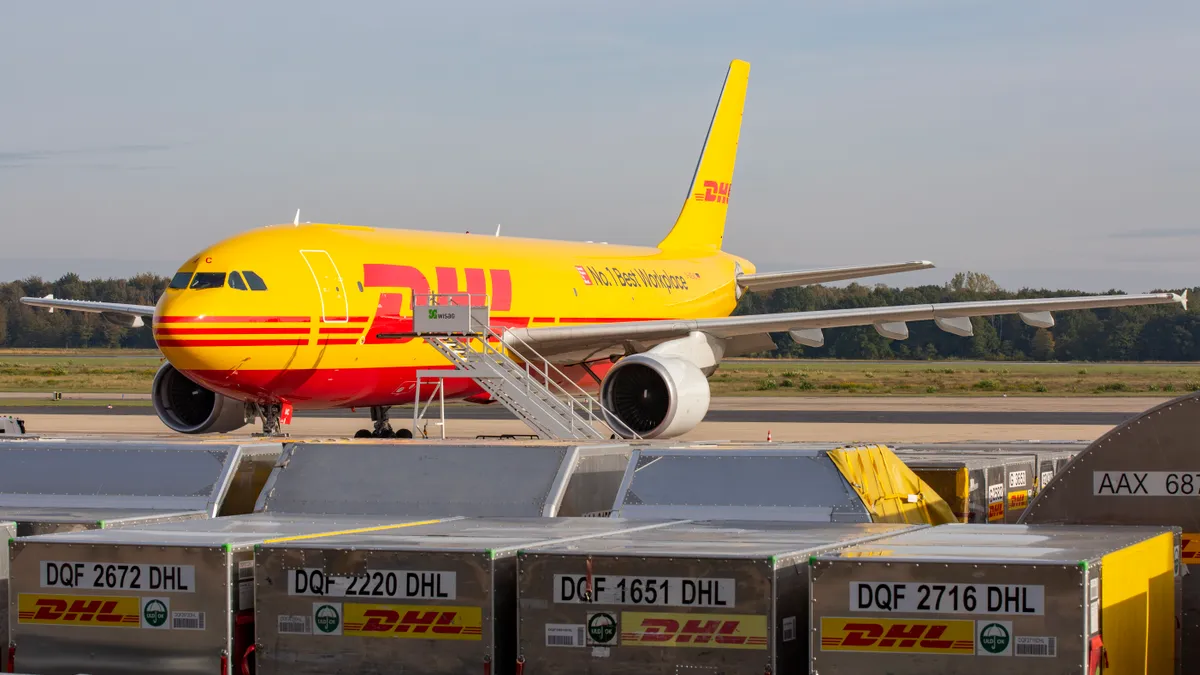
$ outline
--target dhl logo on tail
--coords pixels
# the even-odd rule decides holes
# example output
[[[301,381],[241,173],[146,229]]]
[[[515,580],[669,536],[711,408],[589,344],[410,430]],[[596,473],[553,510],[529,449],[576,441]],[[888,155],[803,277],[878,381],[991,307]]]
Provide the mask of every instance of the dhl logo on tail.
[[[695,192],[694,197],[695,201],[714,202],[725,204],[729,202],[731,183],[708,180],[703,181],[704,192]]]
[[[348,604],[344,608],[345,621],[343,634],[364,637],[380,637],[478,641],[482,639],[482,610],[478,607],[456,607]]]
[[[821,620],[821,651],[920,653],[975,655],[975,641],[974,622],[967,620],[934,621],[871,619],[854,619],[824,616]]]
[[[720,615],[623,612],[621,618],[621,626],[628,627],[621,632],[621,644],[636,646],[719,648],[765,650],[767,646],[767,621],[765,616],[751,615]]]
[[[18,599],[18,624],[42,624],[105,627],[140,627],[140,601],[138,597],[42,595],[19,594]]]

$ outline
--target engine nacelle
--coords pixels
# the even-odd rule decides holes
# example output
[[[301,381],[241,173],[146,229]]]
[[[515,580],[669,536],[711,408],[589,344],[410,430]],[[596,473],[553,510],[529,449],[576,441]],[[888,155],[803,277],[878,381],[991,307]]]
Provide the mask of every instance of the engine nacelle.
[[[606,376],[601,386],[601,400],[605,408],[605,416],[609,426],[621,436],[630,437],[629,429],[643,438],[669,438],[688,432],[701,422],[709,409],[710,391],[708,380],[701,368],[684,358],[662,354],[643,353],[626,357],[616,363]]]
[[[224,433],[241,428],[248,422],[247,407],[245,403],[214,392],[193,382],[169,363],[164,363],[157,372],[152,385],[152,399],[157,414],[163,423],[172,430],[183,434]]]

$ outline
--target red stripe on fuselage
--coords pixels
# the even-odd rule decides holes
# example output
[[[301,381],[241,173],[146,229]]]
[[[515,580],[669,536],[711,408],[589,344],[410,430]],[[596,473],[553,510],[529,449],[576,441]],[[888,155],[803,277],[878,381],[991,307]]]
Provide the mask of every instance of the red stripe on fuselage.
[[[358,339],[356,338],[320,338],[318,341],[318,345],[352,345],[357,343]]]
[[[252,335],[256,334],[265,335],[287,334],[300,335],[307,335],[311,329],[307,327],[281,328],[256,327],[252,328],[180,328],[162,327],[155,330],[156,335]],[[360,331],[361,328],[351,330]]]
[[[161,316],[156,319],[154,323],[178,323],[197,322],[220,323],[310,323],[312,318],[305,316],[211,316],[206,315],[192,316],[176,315],[174,316]]]
[[[298,339],[265,339],[261,340],[239,339],[211,339],[207,340],[197,339],[169,339],[156,341],[159,347],[216,347],[249,346],[300,346],[308,344],[308,338]]]
[[[188,370],[183,373],[217,392],[239,399],[264,402],[285,399],[298,409],[321,409],[410,404],[414,401],[416,370],[449,369],[450,365],[429,365],[417,367],[349,368],[266,370]],[[444,382],[446,398],[457,399],[480,396],[485,392],[465,375],[461,377],[447,378]],[[593,393],[599,385],[579,366],[560,368],[572,380]],[[433,381],[422,380],[422,399],[427,400],[436,395]],[[608,360],[590,364],[598,376],[603,377],[613,365]]]
[[[320,334],[357,334],[363,331],[364,327],[360,326],[358,327],[322,327],[318,330]]]

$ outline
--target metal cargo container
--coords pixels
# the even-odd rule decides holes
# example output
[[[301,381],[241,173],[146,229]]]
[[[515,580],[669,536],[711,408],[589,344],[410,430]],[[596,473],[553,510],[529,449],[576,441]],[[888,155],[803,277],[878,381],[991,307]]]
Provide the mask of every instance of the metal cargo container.
[[[939,452],[901,451],[897,453],[907,463],[910,456],[915,455],[939,457],[944,456],[971,457],[975,456],[982,457],[1002,467],[1003,474],[999,491],[994,483],[988,483],[989,522],[1016,523],[1036,493],[1035,487],[1039,476],[1040,459],[1035,453],[1018,451],[996,450],[987,451],[980,449],[976,450],[959,451],[952,454]],[[1000,493],[1003,511],[1003,518],[997,518],[996,495]]]
[[[1008,482],[1007,467],[1003,459],[980,454],[949,454],[907,451],[898,451],[897,456],[920,478],[942,497],[950,507],[960,523],[1003,523],[1005,519],[1006,494]]]
[[[1096,672],[1101,659],[1109,665],[1103,672],[1166,675],[1175,671],[1179,590],[1178,529],[1161,527],[1083,527],[951,524],[888,537],[817,557],[811,564],[812,651],[811,672],[823,675],[859,675],[882,672],[891,675],[1009,675],[1016,672],[1063,675]]]
[[[929,453],[966,454],[981,452],[988,453],[996,452],[1010,454],[1032,454],[1038,457],[1038,466],[1034,483],[1035,494],[1064,467],[1070,459],[1088,446],[1088,442],[1078,441],[1056,441],[1052,442],[1030,441],[1006,441],[993,443],[977,442],[910,444],[897,444],[896,452],[916,451]]]
[[[9,634],[8,618],[9,580],[9,561],[7,553],[0,560],[0,609],[0,640],[4,640],[2,644],[8,644]],[[4,541],[7,547],[10,540],[16,536],[16,524],[9,522],[0,522],[0,540]],[[6,655],[3,659],[0,664],[6,664]],[[11,665],[6,668],[11,672]]]
[[[518,659],[527,673],[676,675],[683,673],[799,673],[807,664],[808,556],[874,538],[928,526],[889,524],[849,524],[747,521],[684,522],[648,531],[622,533],[518,553]]]
[[[46,675],[225,674],[240,673],[253,643],[253,546],[277,539],[299,540],[352,529],[398,527],[420,524],[392,519],[254,514],[138,527],[53,534],[16,539],[11,545],[11,644],[18,668]]]
[[[575,516],[609,511],[631,451],[627,444],[511,443],[444,444],[415,441],[379,443],[375,440],[320,443],[288,443],[254,510],[267,512],[387,515],[422,515],[430,512],[483,517]],[[396,489],[398,476],[404,479],[404,490]]]
[[[1190,567],[1183,583],[1183,653],[1181,658],[1184,672],[1200,672],[1200,455],[1197,451],[1197,440],[1200,436],[1200,393],[1193,393],[1152,408],[1103,435],[1075,457],[1031,504],[1021,522],[1033,524],[1172,525],[1182,528],[1182,559]]]
[[[0,520],[16,521],[19,536],[213,517],[234,512],[249,512],[265,479],[282,449],[281,443],[188,443],[125,441],[0,441]]]
[[[564,543],[624,530],[654,528],[666,524],[594,518],[513,518],[505,519],[465,519],[408,530],[385,531],[262,545],[255,555],[256,661],[258,675],[324,675],[335,673],[419,672],[424,673],[494,673],[504,675],[515,671],[517,552],[553,542]]]
[[[941,522],[929,513],[939,508],[945,513],[943,521],[951,517],[935,493],[921,494],[916,476],[909,472],[888,449],[881,446],[850,447],[834,445],[807,445],[764,449],[761,444],[728,449],[722,445],[712,449],[689,448],[635,448],[612,507],[612,517],[761,520],[817,522]]]

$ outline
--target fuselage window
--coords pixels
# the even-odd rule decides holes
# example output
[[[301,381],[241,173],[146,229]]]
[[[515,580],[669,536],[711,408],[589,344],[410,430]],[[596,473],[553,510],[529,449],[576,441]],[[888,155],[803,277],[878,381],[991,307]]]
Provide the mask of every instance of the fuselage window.
[[[225,273],[219,273],[211,272],[203,273],[196,274],[191,283],[190,289],[197,290],[203,289],[220,288],[224,286],[225,278]]]
[[[192,272],[177,272],[173,277],[169,285],[170,289],[182,290],[187,288],[188,284],[192,277]]]
[[[238,290],[248,290],[246,285],[241,276],[237,271],[229,273],[228,285],[232,288]]]
[[[261,277],[252,271],[243,271],[243,273],[251,291],[263,291],[267,290],[267,286]]]

